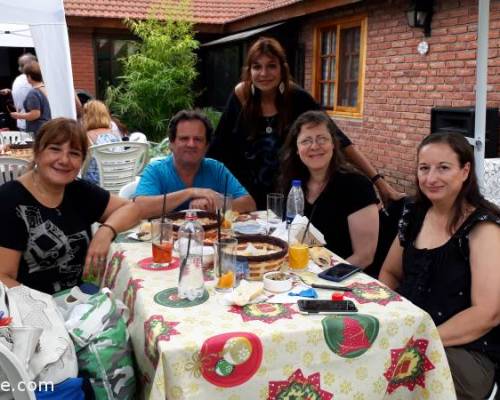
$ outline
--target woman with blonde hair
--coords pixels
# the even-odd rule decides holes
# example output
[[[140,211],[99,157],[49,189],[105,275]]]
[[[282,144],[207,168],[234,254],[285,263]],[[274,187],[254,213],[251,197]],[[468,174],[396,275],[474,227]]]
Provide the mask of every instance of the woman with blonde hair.
[[[320,105],[305,91],[292,81],[284,49],[276,39],[261,36],[249,49],[241,80],[232,92],[215,133],[215,137],[208,154],[224,163],[256,200],[258,209],[266,209],[266,194],[274,190],[279,170],[279,153],[291,126],[298,116],[307,111],[321,109]],[[383,200],[394,200],[403,196],[388,185],[383,178],[373,167],[368,160],[353,144],[345,134],[337,129],[337,136],[343,151],[350,161],[368,176],[377,187]]]
[[[121,137],[112,131],[111,126],[111,117],[107,107],[104,103],[98,100],[90,100],[84,104],[83,124],[87,134],[89,145],[96,145],[121,141]],[[84,179],[94,183],[99,183],[99,175],[96,160],[92,158],[89,162],[88,168],[85,174]]]

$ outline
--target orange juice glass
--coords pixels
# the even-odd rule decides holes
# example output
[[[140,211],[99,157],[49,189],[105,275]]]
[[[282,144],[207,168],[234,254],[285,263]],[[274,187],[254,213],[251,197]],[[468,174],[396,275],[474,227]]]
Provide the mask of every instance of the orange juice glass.
[[[296,223],[290,225],[288,234],[289,256],[289,268],[296,270],[302,270],[307,268],[309,259],[309,253],[307,244],[302,242],[306,228],[306,224]]]

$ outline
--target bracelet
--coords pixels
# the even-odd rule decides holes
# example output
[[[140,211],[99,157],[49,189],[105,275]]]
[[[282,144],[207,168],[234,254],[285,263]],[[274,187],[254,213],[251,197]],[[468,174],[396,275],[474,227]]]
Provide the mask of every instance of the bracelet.
[[[114,241],[115,240],[117,236],[117,232],[115,228],[108,224],[104,223],[102,223],[99,228],[103,227],[107,227],[109,229],[113,232],[113,236],[112,241]]]
[[[377,174],[370,178],[371,182],[374,184],[380,179],[384,179],[384,176],[381,174],[377,173]]]

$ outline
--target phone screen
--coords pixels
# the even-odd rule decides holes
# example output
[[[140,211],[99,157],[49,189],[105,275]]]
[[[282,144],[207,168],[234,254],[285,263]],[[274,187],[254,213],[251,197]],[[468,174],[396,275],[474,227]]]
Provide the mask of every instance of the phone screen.
[[[361,268],[353,265],[344,263],[340,263],[320,273],[318,276],[324,279],[330,280],[332,281],[339,282],[345,279],[355,273],[361,270]]]
[[[350,300],[345,300],[336,302],[329,300],[302,300],[302,299],[298,301],[299,310],[304,313],[325,313],[348,312],[357,312],[357,309],[354,303]]]

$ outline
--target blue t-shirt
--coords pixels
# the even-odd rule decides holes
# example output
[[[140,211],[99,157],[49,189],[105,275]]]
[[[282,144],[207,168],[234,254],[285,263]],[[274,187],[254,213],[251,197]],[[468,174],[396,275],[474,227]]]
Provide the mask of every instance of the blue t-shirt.
[[[142,175],[135,193],[136,196],[148,196],[161,195],[165,193],[171,193],[188,188],[180,178],[175,168],[173,156],[170,155],[165,158],[151,162],[145,169]],[[192,187],[210,189],[223,194],[226,177],[228,183],[227,192],[235,199],[249,194],[248,192],[222,163],[213,159],[208,158],[204,158],[194,179]],[[189,201],[178,206],[176,210],[180,210],[189,208]]]

